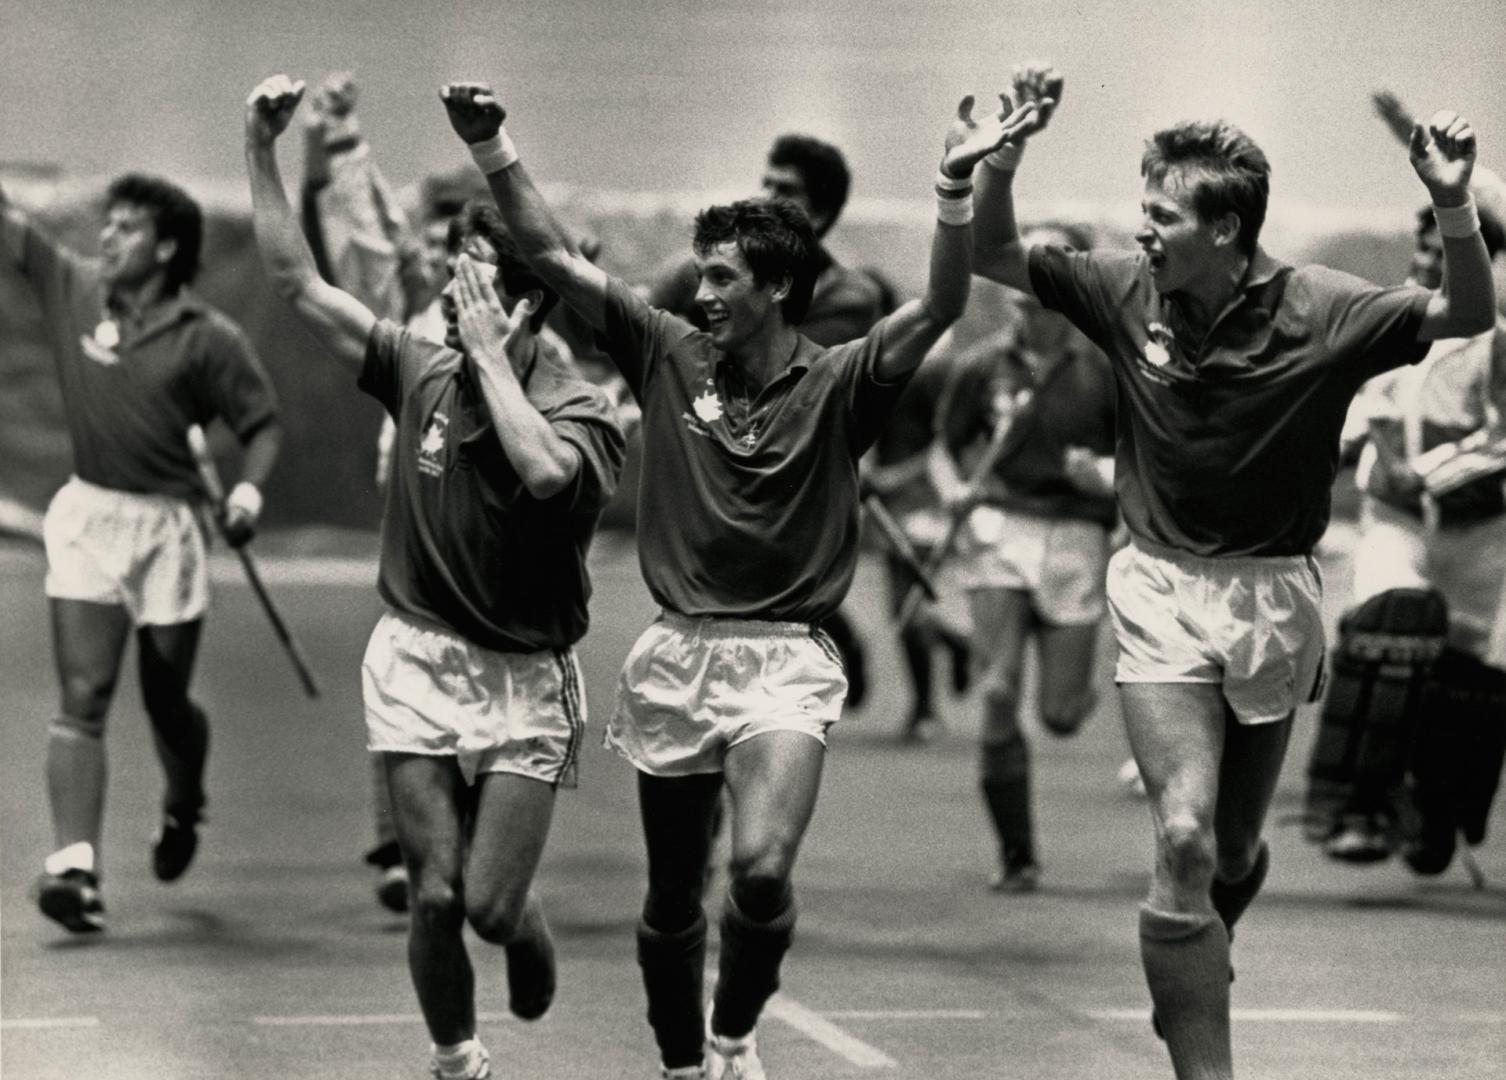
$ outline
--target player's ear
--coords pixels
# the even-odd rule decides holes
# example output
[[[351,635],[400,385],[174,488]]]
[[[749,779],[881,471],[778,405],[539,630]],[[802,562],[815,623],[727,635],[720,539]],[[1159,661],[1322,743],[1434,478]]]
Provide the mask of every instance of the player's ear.
[[[155,248],[155,257],[159,265],[167,265],[176,253],[178,244],[176,239],[158,239]]]
[[[1230,211],[1212,221],[1215,243],[1221,246],[1233,245],[1238,241],[1241,222],[1238,214]]]
[[[793,286],[793,275],[786,275],[772,286],[770,296],[775,303],[782,303],[789,295]]]

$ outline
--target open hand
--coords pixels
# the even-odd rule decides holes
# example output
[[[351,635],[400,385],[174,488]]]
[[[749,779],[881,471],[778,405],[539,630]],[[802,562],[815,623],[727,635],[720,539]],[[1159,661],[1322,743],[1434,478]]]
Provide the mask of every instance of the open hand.
[[[497,134],[506,116],[506,111],[497,100],[493,91],[487,83],[462,82],[446,84],[440,88],[439,95],[446,109],[452,127],[460,138],[468,144],[484,142]]]
[[[269,145],[285,131],[304,94],[306,84],[301,80],[295,81],[280,73],[264,80],[250,93],[246,103],[245,131],[248,141]]]
[[[1476,157],[1476,137],[1468,121],[1450,110],[1441,110],[1433,115],[1427,125],[1417,124],[1413,126],[1409,140],[1409,156],[1415,171],[1432,195],[1435,205],[1446,206],[1463,205],[1467,196],[1468,183]]]
[[[1028,135],[1034,128],[1038,105],[1030,101],[1014,109],[1007,95],[1000,94],[1002,107],[998,113],[992,113],[979,117],[973,114],[975,98],[969,94],[959,102],[958,111],[945,136],[941,171],[949,177],[960,179],[969,176],[977,162],[1005,142]]]
[[[491,281],[495,268],[463,254],[457,258],[453,293],[456,309],[456,321],[460,336],[468,354],[477,361],[506,363],[508,349],[534,310],[532,305],[526,298],[515,307],[511,317],[506,313]]]
[[[1037,107],[1035,126],[1028,134],[1032,134],[1046,127],[1060,102],[1064,91],[1064,77],[1049,64],[1042,62],[1031,62],[1015,67],[1012,77],[1013,99],[1021,103],[1034,102]]]

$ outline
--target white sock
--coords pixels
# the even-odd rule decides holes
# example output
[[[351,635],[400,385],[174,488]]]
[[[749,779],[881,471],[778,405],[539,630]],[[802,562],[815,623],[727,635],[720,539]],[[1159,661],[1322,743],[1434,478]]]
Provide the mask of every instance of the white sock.
[[[78,841],[51,854],[44,860],[44,869],[49,875],[59,876],[70,870],[80,870],[91,873],[95,872],[95,853],[93,845],[85,841]]]
[[[442,1080],[467,1080],[482,1075],[488,1056],[485,1049],[476,1036],[453,1045],[432,1045],[432,1052]]]

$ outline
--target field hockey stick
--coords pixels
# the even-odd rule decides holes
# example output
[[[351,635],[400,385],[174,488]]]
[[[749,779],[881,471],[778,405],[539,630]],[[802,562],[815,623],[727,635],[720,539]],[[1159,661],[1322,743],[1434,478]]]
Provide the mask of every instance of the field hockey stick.
[[[308,663],[302,651],[266,589],[249,551],[243,546],[233,548],[239,557],[246,576],[287,656],[290,660],[308,698],[319,697],[319,689]],[[225,491],[202,428],[198,425],[190,425],[187,434],[187,440],[203,483],[221,521],[224,517]]]
[[[971,493],[978,490],[1009,447],[1008,438],[1013,426],[1013,420],[1030,402],[1033,393],[1027,388],[1018,392],[1014,399],[1014,406],[995,426],[985,450],[966,480],[966,490]],[[973,508],[973,502],[969,499],[961,502],[952,512],[945,531],[939,543],[935,546],[925,567],[926,575],[934,579],[942,568]],[[926,596],[924,587],[918,581],[909,586],[895,620],[896,627],[902,629],[913,620]]]
[[[910,540],[877,493],[869,493],[862,502],[893,555],[903,563],[908,573],[913,575],[914,583],[919,585],[928,599],[935,601],[938,596],[933,580],[923,564]]]

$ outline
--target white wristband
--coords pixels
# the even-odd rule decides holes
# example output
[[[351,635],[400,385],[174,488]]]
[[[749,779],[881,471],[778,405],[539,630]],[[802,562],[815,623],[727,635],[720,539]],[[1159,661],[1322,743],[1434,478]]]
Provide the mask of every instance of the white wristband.
[[[1440,236],[1452,239],[1468,238],[1480,230],[1480,222],[1474,197],[1470,193],[1464,204],[1452,207],[1440,207],[1434,204],[1433,209]]]
[[[496,135],[482,142],[468,144],[468,148],[476,164],[484,174],[489,175],[507,168],[519,160],[519,156],[504,126]]]
[[[973,199],[970,191],[961,195],[949,195],[938,193],[937,202],[937,218],[940,223],[955,226],[965,226],[972,222],[974,214]]]
[[[970,192],[974,184],[971,175],[959,178],[949,176],[945,172],[938,168],[935,184],[938,192]]]
[[[256,486],[248,481],[241,481],[231,490],[226,499],[226,509],[237,509],[253,522],[259,519],[263,503],[262,494]]]
[[[1025,144],[1006,142],[984,158],[984,162],[998,171],[1011,172],[1017,170],[1024,152]]]

